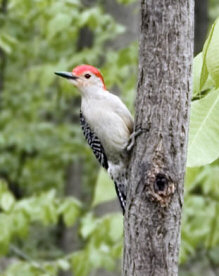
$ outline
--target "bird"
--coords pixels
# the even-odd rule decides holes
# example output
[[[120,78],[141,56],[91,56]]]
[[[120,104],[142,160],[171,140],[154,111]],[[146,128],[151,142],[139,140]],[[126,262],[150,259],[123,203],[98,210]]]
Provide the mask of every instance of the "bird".
[[[129,155],[130,149],[133,145],[133,139],[138,133],[133,135],[134,124],[134,120],[129,110],[119,97],[107,90],[102,74],[96,67],[86,64],[76,66],[71,72],[55,72],[55,74],[66,79],[78,89],[81,95],[80,123],[84,135],[95,156],[99,162],[108,172],[115,185],[115,189],[120,202],[121,207],[124,215],[125,211],[127,188],[127,170],[129,162]]]

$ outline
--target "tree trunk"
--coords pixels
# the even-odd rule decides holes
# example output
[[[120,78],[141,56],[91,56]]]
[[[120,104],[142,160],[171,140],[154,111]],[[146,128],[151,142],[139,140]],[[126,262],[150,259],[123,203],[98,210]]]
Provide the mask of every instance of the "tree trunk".
[[[129,186],[124,226],[125,232],[124,243],[123,276],[129,276],[158,275],[167,276],[178,275],[178,258],[180,239],[180,230],[181,212],[183,201],[183,187],[186,159],[186,153],[188,133],[189,111],[191,92],[191,67],[193,55],[193,42],[194,0],[156,0],[141,0],[140,45],[138,90],[137,92],[135,125],[143,127],[143,132],[137,139],[132,153],[129,172]]]
[[[123,48],[127,45],[128,45],[132,42],[137,40],[137,28],[138,18],[135,11],[137,11],[138,5],[137,1],[133,3],[128,5],[120,4],[119,5],[118,0],[112,0],[108,1],[102,1],[105,9],[107,13],[111,14],[115,20],[117,22],[123,25],[126,29],[125,33],[119,36],[118,39],[113,40],[110,44],[114,49],[119,49]]]
[[[2,94],[4,85],[4,75],[6,64],[6,56],[3,50],[3,49],[0,48],[0,95]],[[7,12],[7,0],[2,0],[0,8],[0,15],[5,15]]]

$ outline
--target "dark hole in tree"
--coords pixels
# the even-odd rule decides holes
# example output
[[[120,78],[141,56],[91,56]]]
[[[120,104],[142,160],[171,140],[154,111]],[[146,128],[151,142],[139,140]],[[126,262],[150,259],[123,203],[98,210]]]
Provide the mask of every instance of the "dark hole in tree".
[[[160,173],[156,175],[155,183],[154,184],[155,192],[162,191],[164,191],[167,185],[168,185],[168,181],[165,175],[164,174],[160,174]]]

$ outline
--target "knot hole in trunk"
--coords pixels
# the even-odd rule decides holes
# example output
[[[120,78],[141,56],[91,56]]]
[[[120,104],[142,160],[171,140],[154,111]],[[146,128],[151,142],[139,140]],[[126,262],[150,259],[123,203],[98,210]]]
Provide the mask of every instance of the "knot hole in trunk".
[[[155,192],[161,192],[165,191],[166,188],[168,184],[168,180],[164,174],[160,173],[159,172],[156,176],[154,184],[154,188]]]

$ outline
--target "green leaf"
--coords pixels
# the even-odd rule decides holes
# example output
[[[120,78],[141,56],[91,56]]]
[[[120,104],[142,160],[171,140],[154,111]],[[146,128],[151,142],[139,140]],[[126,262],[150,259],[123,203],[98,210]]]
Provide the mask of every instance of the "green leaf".
[[[185,184],[186,189],[185,190],[185,195],[189,193],[195,186],[199,184],[199,178],[201,170],[200,167],[195,167],[191,168],[187,167],[186,171]]]
[[[219,114],[219,90],[215,90],[217,91],[212,92],[202,99],[192,103],[191,111],[190,130],[189,134],[188,155],[187,166],[192,167],[205,165],[211,163],[219,157],[219,126],[218,122]]]
[[[216,87],[219,87],[219,20],[217,20],[213,26],[215,26],[211,28],[213,29],[210,42],[207,50],[206,57],[206,63],[208,72],[209,72],[216,84]]]
[[[12,217],[13,229],[13,234],[21,237],[25,237],[27,234],[29,229],[29,225],[30,221],[28,215],[24,212],[21,211],[13,213],[11,217]]]
[[[68,261],[64,259],[59,259],[57,262],[58,267],[64,271],[67,271],[70,267],[70,265]]]
[[[102,16],[103,16],[100,9],[98,7],[95,7],[88,9],[83,12],[80,17],[80,22],[77,22],[81,25],[80,26],[88,25],[92,28],[94,28],[98,26],[98,21],[101,15]]]
[[[87,251],[81,251],[74,253],[72,258],[71,261],[72,266],[74,275],[77,276],[88,276],[92,268],[91,269],[91,265],[89,261],[89,256]]]
[[[15,262],[14,261],[7,271],[7,276],[13,276],[11,275],[22,276],[46,276],[55,275],[53,274],[46,273],[43,268],[30,262],[18,261]]]
[[[112,258],[109,253],[109,247],[105,244],[101,243],[100,247],[96,247],[95,244],[91,244],[89,247],[89,254],[90,262],[92,267],[97,269],[102,267],[108,270],[112,270],[114,268],[115,264],[114,260]]]
[[[0,38],[0,47],[5,53],[10,54],[12,50],[10,46],[10,45],[7,44],[2,38],[1,36]]]
[[[56,34],[62,31],[64,32],[67,31],[70,26],[72,20],[70,16],[66,16],[65,14],[59,13],[60,14],[56,14],[54,18],[49,22],[48,27],[48,35],[49,39],[53,38]]]
[[[10,36],[11,35],[5,34],[4,33],[0,35],[0,48],[2,48],[2,49],[5,53],[10,54],[15,46],[16,46],[17,40]]]
[[[89,214],[85,214],[87,215],[83,217],[81,224],[80,232],[83,238],[86,238],[92,233],[96,226],[98,222],[98,220],[94,218],[93,214],[91,213],[87,213]]]
[[[11,232],[10,230],[11,226],[11,222],[9,217],[4,214],[0,214],[0,255],[2,255],[6,253],[8,249],[9,244],[11,236]]]
[[[109,201],[116,198],[116,195],[114,185],[107,172],[102,167],[99,172],[95,189],[95,191],[92,205],[95,206],[99,204],[104,202]]]
[[[204,85],[205,84],[208,77],[208,72],[206,64],[206,62],[204,62],[202,68],[200,82],[200,90],[202,90]]]
[[[0,199],[1,201],[1,197],[5,194],[4,193],[8,192],[8,188],[6,182],[1,179],[0,180]]]
[[[81,206],[80,202],[72,198],[67,198],[64,202],[60,207],[58,212],[63,215],[63,219],[65,224],[69,227],[69,226],[73,226],[76,220],[79,216],[81,213]]]
[[[210,33],[204,45],[202,53],[203,53],[203,62],[201,74],[200,85],[200,89],[201,91],[208,77],[208,71],[206,63],[206,57],[209,45],[210,45],[211,40],[214,30],[215,24],[215,22],[212,26]]]
[[[114,214],[109,217],[109,227],[110,225],[109,234],[110,238],[114,241],[116,241],[122,238],[123,234],[123,215],[121,214]]]
[[[6,211],[6,212],[11,210],[14,204],[15,200],[14,196],[9,192],[5,192],[1,197],[1,201],[0,204],[3,210]]]
[[[198,94],[200,91],[200,80],[202,68],[203,60],[202,52],[201,51],[193,60],[192,72],[193,80],[193,96]]]
[[[193,85],[193,97],[197,96],[201,97],[201,92],[204,91],[208,90],[214,87],[216,85],[211,77],[211,75],[208,75],[206,80],[203,86],[202,85],[202,90],[200,87],[200,82],[202,70],[203,60],[203,55],[201,51],[193,60],[193,67],[192,71]]]

